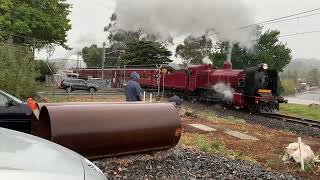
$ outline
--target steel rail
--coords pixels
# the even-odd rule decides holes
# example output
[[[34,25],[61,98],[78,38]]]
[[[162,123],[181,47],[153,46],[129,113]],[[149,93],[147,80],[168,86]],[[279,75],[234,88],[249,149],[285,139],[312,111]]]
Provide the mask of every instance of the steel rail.
[[[288,116],[289,115],[275,114],[259,114],[261,115],[268,118],[278,119],[280,120],[292,122],[297,124],[301,124],[307,126],[313,127],[320,128],[320,121],[312,120],[303,118]]]

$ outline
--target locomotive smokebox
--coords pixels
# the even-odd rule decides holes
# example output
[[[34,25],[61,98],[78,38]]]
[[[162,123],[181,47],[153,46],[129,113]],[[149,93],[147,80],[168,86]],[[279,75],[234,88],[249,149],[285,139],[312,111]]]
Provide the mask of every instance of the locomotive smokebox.
[[[224,63],[223,68],[226,70],[231,70],[232,68],[232,63],[230,61],[226,60]]]

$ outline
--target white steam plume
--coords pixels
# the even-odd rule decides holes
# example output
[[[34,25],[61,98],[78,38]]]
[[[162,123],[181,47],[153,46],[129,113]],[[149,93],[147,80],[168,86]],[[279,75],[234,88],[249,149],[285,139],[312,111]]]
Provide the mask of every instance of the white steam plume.
[[[212,65],[213,64],[211,60],[210,60],[208,56],[207,56],[203,58],[202,62],[205,64],[211,64]]]
[[[228,102],[232,102],[233,101],[233,97],[234,91],[230,86],[223,83],[219,83],[215,85],[214,84],[213,88],[217,93],[223,95],[224,99],[224,101]]]
[[[115,12],[118,18],[116,26],[122,29],[135,31],[140,28],[149,33],[160,34],[164,38],[171,36],[172,37],[183,35],[190,35],[197,36],[202,35],[210,30],[215,32],[220,40],[226,41],[239,42],[243,45],[251,45],[252,35],[253,34],[250,29],[244,29],[240,30],[237,28],[254,23],[254,18],[252,10],[243,0],[116,0],[116,7]]]

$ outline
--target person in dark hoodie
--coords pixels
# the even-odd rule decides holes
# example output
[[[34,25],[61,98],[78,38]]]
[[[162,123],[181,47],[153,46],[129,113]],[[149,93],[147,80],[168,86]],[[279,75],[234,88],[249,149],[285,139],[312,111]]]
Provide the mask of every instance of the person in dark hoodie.
[[[129,102],[142,101],[141,95],[142,91],[141,86],[140,87],[139,81],[140,77],[138,73],[134,72],[132,72],[130,76],[131,80],[128,81],[125,87],[126,102],[127,101]]]

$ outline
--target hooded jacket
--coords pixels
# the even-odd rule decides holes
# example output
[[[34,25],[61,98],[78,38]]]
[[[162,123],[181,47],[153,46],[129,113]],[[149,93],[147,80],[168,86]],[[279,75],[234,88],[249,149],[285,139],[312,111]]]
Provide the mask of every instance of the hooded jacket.
[[[138,101],[142,101],[141,94],[142,90],[141,87],[138,82],[140,78],[139,74],[135,72],[132,72],[130,76],[131,80],[128,81],[125,88],[126,101],[133,102]]]

